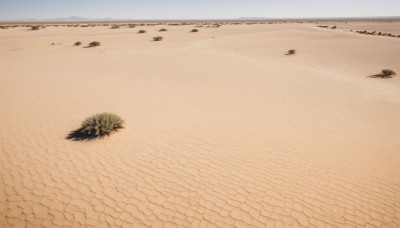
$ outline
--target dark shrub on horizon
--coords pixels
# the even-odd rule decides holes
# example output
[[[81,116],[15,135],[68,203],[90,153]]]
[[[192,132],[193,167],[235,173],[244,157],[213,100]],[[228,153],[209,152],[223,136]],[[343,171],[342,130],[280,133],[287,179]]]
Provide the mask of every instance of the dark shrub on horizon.
[[[40,28],[40,26],[33,26],[32,25],[31,30],[39,30]]]

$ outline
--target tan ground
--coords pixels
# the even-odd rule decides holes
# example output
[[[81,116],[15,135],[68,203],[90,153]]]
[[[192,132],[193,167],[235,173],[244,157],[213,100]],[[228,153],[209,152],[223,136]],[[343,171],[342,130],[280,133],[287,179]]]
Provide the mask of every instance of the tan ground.
[[[233,25],[216,28],[200,28],[200,33],[188,33],[194,26],[166,27],[169,32],[159,33],[161,26],[144,28],[149,32],[141,35],[135,33],[141,28],[112,30],[108,28],[49,28],[39,31],[29,31],[25,28],[0,30],[0,156],[0,227],[57,227],[61,226],[116,227],[190,227],[280,227],[284,226],[325,227],[400,227],[400,76],[390,79],[368,78],[386,67],[400,72],[400,38],[366,36],[348,32],[316,28],[314,24],[264,25]],[[103,111],[116,113],[126,120],[125,129],[103,140],[91,142],[75,142],[64,139],[69,132],[78,128],[82,119]],[[81,41],[85,44],[97,40],[103,45],[97,48],[73,47],[74,42]],[[299,53],[291,57],[284,55],[288,49],[296,49]],[[151,42],[152,37],[161,35],[165,38],[163,42]]]

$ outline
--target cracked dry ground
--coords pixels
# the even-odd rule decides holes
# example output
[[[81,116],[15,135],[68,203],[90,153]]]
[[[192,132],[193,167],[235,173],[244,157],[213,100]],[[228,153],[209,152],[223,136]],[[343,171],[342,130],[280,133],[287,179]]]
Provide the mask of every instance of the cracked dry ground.
[[[344,226],[357,227],[398,227],[400,223],[399,212],[399,186],[373,172],[365,174],[359,172],[359,168],[350,161],[335,159],[329,156],[309,155],[288,149],[285,153],[258,149],[254,144],[244,145],[233,140],[226,144],[216,141],[204,141],[194,138],[188,138],[183,142],[175,142],[179,137],[165,141],[161,144],[147,145],[136,141],[131,144],[125,144],[121,141],[96,142],[85,145],[78,150],[74,147],[61,148],[54,144],[42,140],[32,134],[24,135],[24,140],[20,141],[9,135],[2,134],[1,142],[13,142],[11,147],[1,149],[0,166],[2,179],[0,191],[1,227],[8,227],[202,227],[340,227]],[[116,153],[114,146],[125,148],[134,145],[137,149]],[[89,147],[106,147],[106,150],[92,151]]]

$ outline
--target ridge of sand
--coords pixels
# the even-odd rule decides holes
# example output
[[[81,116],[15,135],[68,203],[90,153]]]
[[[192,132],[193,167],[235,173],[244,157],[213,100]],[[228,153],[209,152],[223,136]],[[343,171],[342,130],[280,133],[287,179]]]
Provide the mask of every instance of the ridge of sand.
[[[204,227],[279,227],[285,226],[310,227],[400,227],[400,83],[400,77],[385,80],[366,77],[386,67],[400,72],[399,60],[400,40],[357,35],[352,33],[319,29],[315,25],[287,24],[283,25],[251,25],[223,26],[217,29],[200,28],[199,34],[189,33],[191,26],[169,27],[166,33],[155,32],[162,26],[144,28],[149,32],[143,35],[135,34],[141,28],[113,30],[105,28],[48,28],[35,32],[20,28],[0,30],[0,115],[2,119],[0,130],[0,226],[5,227]],[[84,118],[102,111],[114,112],[126,120],[126,128],[111,137],[92,142],[72,142],[65,139],[69,132],[76,129]],[[71,46],[78,40],[86,44],[94,40],[100,41],[103,46],[87,49]],[[299,50],[297,56],[284,56],[285,51],[292,48]],[[157,34],[166,38],[161,42],[150,42]]]

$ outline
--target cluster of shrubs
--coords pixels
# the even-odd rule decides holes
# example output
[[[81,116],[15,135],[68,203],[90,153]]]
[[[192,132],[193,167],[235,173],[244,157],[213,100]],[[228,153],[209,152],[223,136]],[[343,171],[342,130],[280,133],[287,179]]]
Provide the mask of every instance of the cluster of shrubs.
[[[94,41],[90,43],[89,42],[88,47],[94,47],[102,45],[101,44],[101,43],[97,41]],[[79,42],[76,42],[75,41],[74,46],[78,46],[82,45],[82,42],[78,41]]]
[[[329,28],[332,29],[337,29],[337,26],[332,26],[332,27],[320,25],[318,26],[317,27],[329,29]]]
[[[397,36],[393,34],[389,33],[385,33],[373,31],[374,32],[369,32],[365,30],[363,31],[355,31],[356,33],[370,35],[384,36],[393,37],[399,37],[400,39],[400,35],[397,35]]]
[[[371,32],[364,30],[356,30],[358,31],[354,31],[354,32],[361,34],[370,35],[382,36],[395,37],[400,38],[400,35],[396,35],[389,33],[376,32],[376,31]],[[325,28],[329,28],[329,26],[326,26],[320,25],[316,27]],[[337,27],[338,26],[335,26],[331,27],[331,29],[336,29]],[[353,31],[353,30],[350,30],[352,33]]]

